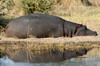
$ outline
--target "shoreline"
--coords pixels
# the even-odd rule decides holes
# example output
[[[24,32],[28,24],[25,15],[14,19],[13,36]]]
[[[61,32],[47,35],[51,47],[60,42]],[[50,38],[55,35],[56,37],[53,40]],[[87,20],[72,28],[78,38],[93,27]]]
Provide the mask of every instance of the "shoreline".
[[[56,50],[54,49],[62,51],[65,49],[68,50],[73,50],[74,51],[84,48],[86,49],[91,48],[100,48],[100,41],[88,41],[74,42],[75,41],[71,42],[73,41],[62,43],[45,43],[41,42],[27,41],[0,41],[0,51],[6,52],[5,51],[5,47],[7,49],[8,48],[10,50],[15,50],[16,51],[18,49],[24,49],[22,48],[26,49],[25,48],[32,50],[36,51],[35,50],[41,51],[44,50],[46,51],[51,50]]]
[[[11,59],[15,61],[16,62],[27,62],[27,60],[30,62],[34,63],[35,62],[44,62],[44,61],[48,62],[52,60],[54,62],[59,62],[63,60],[72,58],[85,55],[87,52],[95,48],[100,48],[100,41],[83,41],[85,40],[79,41],[74,41],[70,40],[72,41],[68,40],[70,41],[66,40],[70,38],[63,38],[65,39],[59,38],[45,38],[41,39],[35,38],[29,38],[31,39],[27,38],[29,39],[14,39],[10,40],[12,39],[6,40],[0,40],[0,57],[6,55]],[[56,58],[61,59],[58,61],[53,59],[58,59]],[[75,38],[71,38],[69,39],[73,39]],[[38,61],[37,59],[38,57]],[[21,58],[23,59],[20,59]]]
[[[0,46],[5,47],[7,45],[11,46],[12,45],[16,46],[14,47],[19,46],[23,46],[21,47],[25,46],[29,46],[27,45],[32,46],[33,46],[35,51],[35,49],[39,49],[39,50],[51,47],[51,49],[57,47],[55,46],[60,46],[64,48],[62,49],[72,48],[73,49],[78,47],[79,45],[81,49],[81,47],[88,48],[86,47],[91,48],[95,48],[100,47],[100,37],[99,39],[100,36],[95,36],[97,37],[93,36],[92,37],[90,36],[85,37],[87,36],[82,36],[80,37],[66,38],[65,37],[53,38],[52,37],[48,38],[34,38],[20,39],[9,38],[5,38],[5,37],[0,40]],[[40,47],[43,46],[44,46],[44,48]],[[31,48],[29,49],[34,49],[32,48]],[[61,49],[60,47],[59,49]]]

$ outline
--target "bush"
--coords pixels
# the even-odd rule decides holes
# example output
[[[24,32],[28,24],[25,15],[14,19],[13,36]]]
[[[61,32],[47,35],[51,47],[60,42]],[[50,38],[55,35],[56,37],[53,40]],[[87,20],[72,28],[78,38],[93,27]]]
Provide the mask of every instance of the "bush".
[[[52,8],[54,2],[52,1],[54,0],[20,0],[19,4],[19,8],[20,7],[24,10],[25,14],[36,13],[49,13],[49,12]]]
[[[0,29],[2,27],[6,27],[6,26],[10,21],[10,20],[14,19],[12,17],[6,18],[8,17],[0,17]]]
[[[12,0],[1,0],[0,3],[0,15],[4,15],[9,13],[9,12],[12,8],[13,5],[14,7],[14,4]]]

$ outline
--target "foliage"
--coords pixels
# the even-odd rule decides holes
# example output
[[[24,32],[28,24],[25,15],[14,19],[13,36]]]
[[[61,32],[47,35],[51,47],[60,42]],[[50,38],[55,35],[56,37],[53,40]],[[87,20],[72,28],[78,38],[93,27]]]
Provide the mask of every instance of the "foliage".
[[[25,13],[25,14],[36,13],[48,13],[52,8],[53,4],[53,0],[20,0],[19,5],[19,7],[23,9]]]
[[[5,26],[9,23],[12,18],[13,20],[13,17],[0,17],[0,28],[3,27],[7,27]]]
[[[0,3],[0,15],[4,15],[8,13],[9,13],[9,12],[14,4],[12,0],[1,0]]]

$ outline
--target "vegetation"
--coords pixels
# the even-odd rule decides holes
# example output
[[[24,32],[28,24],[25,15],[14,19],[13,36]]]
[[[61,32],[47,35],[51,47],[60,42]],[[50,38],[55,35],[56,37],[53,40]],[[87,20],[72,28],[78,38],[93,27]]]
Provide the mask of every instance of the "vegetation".
[[[13,0],[0,0],[0,16],[3,15],[8,14],[12,7],[13,6],[14,6]]]
[[[58,9],[62,11],[62,10],[66,11],[71,10],[69,11],[73,10],[74,7],[76,9],[80,7],[78,6],[82,6],[82,5],[86,7],[93,6],[91,7],[95,6],[95,8],[100,5],[100,1],[98,0],[1,0],[0,3],[0,15],[6,15],[10,14],[10,17],[12,13],[15,17],[16,14],[15,14],[18,10],[18,12],[23,11],[25,16],[25,14],[36,13],[49,13],[50,14],[51,13],[52,15],[52,11]],[[82,9],[84,8],[83,6]],[[71,11],[70,14],[72,13]],[[16,13],[19,14],[21,13]]]
[[[43,13],[56,15],[68,20],[80,23],[80,22],[84,24],[88,24],[85,22],[92,21],[94,24],[95,19],[96,20],[98,24],[100,21],[99,17],[100,15],[100,6],[99,8],[100,4],[100,0],[0,0],[0,25],[1,27],[5,27],[8,22],[12,19],[20,16],[25,15],[32,13]]]
[[[36,13],[48,13],[51,9],[53,5],[53,0],[20,0],[19,4],[19,8],[20,7],[24,10],[25,14]]]
[[[9,41],[4,42],[6,41],[2,41],[2,45],[1,43],[0,48],[1,52],[0,50],[1,56],[4,54],[8,54],[7,55],[12,57],[13,55],[13,57],[17,55],[15,54],[19,54],[20,57],[21,53],[26,52],[22,55],[25,57],[24,55],[28,53],[30,54],[27,56],[32,56],[27,58],[33,58],[34,56],[32,55],[38,55],[36,56],[40,55],[40,56],[44,54],[45,53],[46,54],[50,54],[50,56],[53,52],[53,55],[57,53],[61,54],[61,55],[65,53],[66,55],[67,53],[66,58],[67,56],[71,57],[71,55],[75,54],[73,55],[78,56],[82,55],[93,48],[97,48],[100,47],[100,44],[97,42],[77,42],[79,43],[74,42],[60,43],[46,43],[48,42],[44,43],[38,42],[33,42],[31,41],[27,42],[25,40],[21,41],[13,41],[15,42]]]
[[[0,0],[0,40],[3,41],[9,41],[9,39],[11,43],[5,42],[3,43],[8,43],[5,45],[10,44],[12,44],[12,46],[8,46],[10,48],[8,48],[9,50],[7,51],[11,52],[10,54],[14,55],[11,50],[15,51],[15,49],[16,49],[20,50],[18,49],[26,48],[27,45],[29,46],[27,47],[29,50],[27,51],[33,50],[31,49],[36,49],[37,51],[40,50],[44,50],[44,49],[48,51],[51,50],[49,51],[55,50],[59,50],[63,52],[64,48],[69,49],[67,50],[71,49],[74,50],[83,48],[100,47],[100,43],[89,43],[91,44],[85,43],[77,45],[77,42],[82,41],[82,40],[86,42],[87,41],[100,41],[100,36],[94,37],[83,37],[67,38],[61,38],[63,37],[58,38],[54,39],[56,38],[43,38],[41,39],[33,38],[29,40],[30,39],[24,39],[26,40],[22,39],[22,40],[20,39],[18,40],[10,38],[7,38],[3,35],[2,37],[2,33],[1,33],[9,21],[14,18],[24,15],[26,15],[32,13],[43,13],[55,15],[59,16],[67,20],[68,20],[79,23],[86,25],[91,29],[95,30],[99,35],[100,33],[100,0]],[[0,45],[1,47],[0,46],[0,57],[6,53],[2,53],[6,50],[5,49],[6,46],[2,47],[4,46]],[[76,44],[74,43],[70,43],[68,44],[67,42],[69,41],[73,42],[72,41],[76,42]],[[21,45],[20,41],[21,42],[26,45],[25,46],[25,47],[19,45]],[[32,42],[32,44],[32,46],[28,44],[31,44],[31,43],[28,43],[28,41]],[[61,45],[57,45],[60,43],[61,43]],[[15,43],[13,42],[18,41]],[[47,43],[52,42],[49,44]],[[35,43],[39,43],[37,44],[35,44]],[[55,43],[58,42],[57,44]],[[3,48],[3,51],[1,51],[2,50]],[[33,42],[34,44],[33,46]],[[15,54],[17,54],[16,52]],[[52,44],[53,43],[55,44]],[[66,47],[65,45],[66,44]],[[99,45],[96,45],[97,44]],[[19,46],[16,46],[17,45]],[[23,48],[20,48],[21,47]],[[17,50],[16,51],[17,53]]]

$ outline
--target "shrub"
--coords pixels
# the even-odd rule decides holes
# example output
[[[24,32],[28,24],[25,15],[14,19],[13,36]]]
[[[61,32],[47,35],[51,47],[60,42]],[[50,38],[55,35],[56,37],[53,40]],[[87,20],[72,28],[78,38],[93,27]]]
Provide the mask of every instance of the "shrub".
[[[19,8],[20,7],[24,10],[25,14],[36,13],[48,13],[52,8],[53,4],[53,0],[20,0],[19,4]]]
[[[4,15],[8,13],[9,13],[9,12],[14,4],[12,0],[1,0],[0,3],[0,15]]]
[[[6,27],[6,25],[14,18],[12,17],[0,17],[0,29],[2,27]]]

